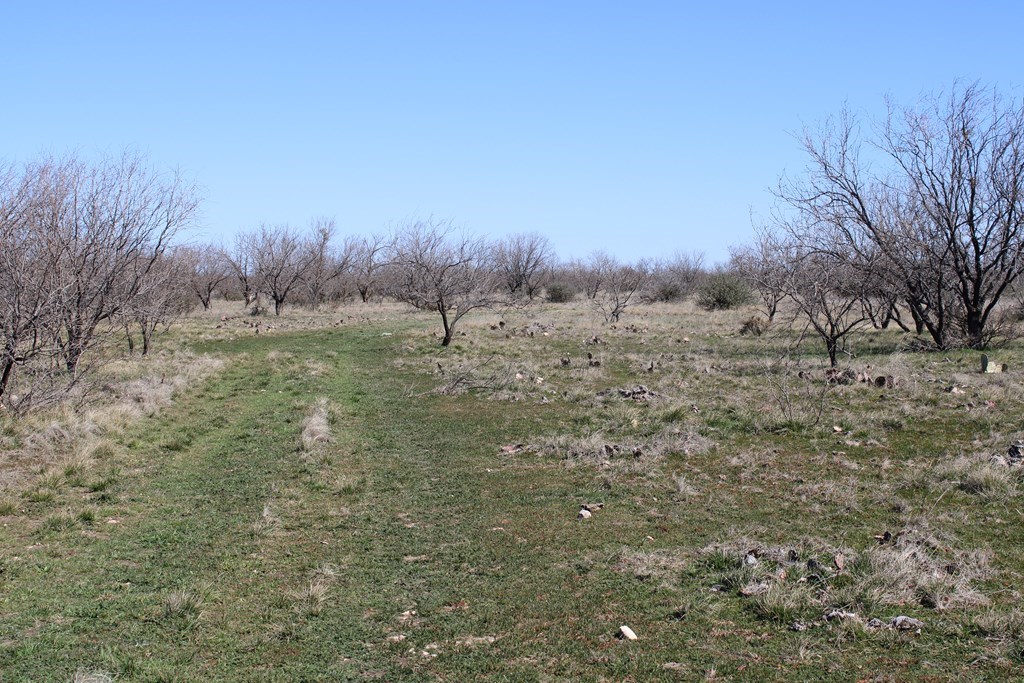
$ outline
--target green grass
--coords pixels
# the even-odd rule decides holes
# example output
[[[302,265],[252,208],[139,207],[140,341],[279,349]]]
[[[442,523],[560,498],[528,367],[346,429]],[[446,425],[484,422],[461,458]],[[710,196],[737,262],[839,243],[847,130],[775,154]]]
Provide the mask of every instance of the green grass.
[[[464,681],[733,680],[848,681],[888,674],[896,680],[1005,680],[1022,674],[1016,609],[1022,548],[1019,489],[971,464],[942,476],[931,474],[958,452],[975,452],[1001,440],[1016,411],[1012,388],[998,395],[999,411],[967,409],[922,383],[912,396],[857,387],[835,388],[819,425],[778,410],[760,382],[759,341],[694,332],[691,346],[674,345],[658,373],[644,374],[655,336],[602,327],[602,368],[561,367],[558,358],[596,350],[567,322],[551,339],[506,337],[481,324],[443,353],[416,320],[396,322],[196,342],[229,361],[223,370],[161,412],[126,429],[91,471],[61,470],[74,483],[33,489],[18,502],[28,508],[0,531],[0,681],[70,681],[77,671],[103,671],[126,681]],[[885,596],[910,587],[877,586],[875,534],[899,531],[925,515],[939,544],[926,551],[950,567],[971,566],[961,552],[989,551],[991,572],[972,580],[990,604],[937,609],[915,599],[899,604]],[[609,443],[652,443],[673,428],[698,432],[712,446],[650,458],[615,454],[607,464],[564,462],[556,449],[501,454],[500,447],[598,433]],[[436,367],[472,361],[495,348],[526,376],[502,401],[486,390],[446,397],[428,392],[446,379]],[[817,622],[836,600],[884,620],[903,613],[926,621],[921,635],[822,622],[798,633],[793,621]],[[319,397],[329,401],[331,440],[303,447],[303,422]],[[592,398],[599,390],[641,383],[671,397],[648,405]],[[852,558],[844,571],[809,569],[808,559],[830,568],[841,548]],[[576,521],[581,503],[605,503],[589,520]],[[747,597],[742,592],[761,581],[776,582],[763,594]],[[640,636],[634,643],[615,638],[624,623]],[[878,363],[894,344],[872,339]],[[921,356],[915,374],[940,359]]]

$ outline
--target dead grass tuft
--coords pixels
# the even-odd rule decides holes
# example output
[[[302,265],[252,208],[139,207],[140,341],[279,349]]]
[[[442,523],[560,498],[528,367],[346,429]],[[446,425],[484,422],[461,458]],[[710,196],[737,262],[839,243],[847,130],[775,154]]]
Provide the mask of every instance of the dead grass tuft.
[[[327,399],[321,397],[316,400],[304,421],[301,436],[302,448],[307,452],[312,452],[319,446],[330,442],[331,438],[329,419],[329,403]]]

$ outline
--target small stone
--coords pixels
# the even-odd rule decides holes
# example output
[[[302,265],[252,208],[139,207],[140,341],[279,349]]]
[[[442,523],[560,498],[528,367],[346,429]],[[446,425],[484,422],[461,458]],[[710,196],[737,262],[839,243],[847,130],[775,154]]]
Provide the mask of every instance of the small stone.
[[[907,616],[901,615],[896,617],[895,617],[890,621],[890,625],[900,631],[920,631],[925,625],[923,621]]]
[[[638,637],[634,631],[629,627],[625,625],[621,625],[619,629],[618,634],[617,634],[619,638],[625,640],[634,641],[638,639]]]
[[[839,609],[834,609],[824,615],[824,619],[828,621],[860,620],[857,614],[847,611]]]
[[[584,520],[589,519],[593,516],[589,509],[581,508],[577,516],[577,520]]]
[[[805,623],[798,621],[794,621],[789,627],[790,631],[801,632],[808,630],[809,626]]]
[[[845,567],[845,556],[841,553],[837,553],[833,559],[834,564],[838,571],[842,571]]]
[[[874,629],[883,628],[886,624],[879,619],[875,618],[871,618],[866,624],[867,628]]]
[[[753,552],[750,552],[745,555],[744,559],[744,563],[748,566],[754,566],[758,564],[758,560],[756,556]]]
[[[750,597],[762,594],[768,591],[769,587],[768,583],[764,582],[752,583],[739,590],[739,594],[744,597]]]

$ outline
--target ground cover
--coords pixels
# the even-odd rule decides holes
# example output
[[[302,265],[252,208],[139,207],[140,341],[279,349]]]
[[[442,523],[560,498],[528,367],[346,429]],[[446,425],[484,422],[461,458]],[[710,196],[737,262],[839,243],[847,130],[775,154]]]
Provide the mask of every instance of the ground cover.
[[[895,331],[866,332],[856,340],[850,383],[828,382],[819,349],[782,325],[760,337],[737,334],[748,312],[710,315],[682,305],[637,306],[612,327],[579,304],[468,317],[451,347],[442,351],[433,319],[390,309],[274,319],[199,317],[160,343],[215,364],[161,407],[118,421],[96,419],[78,440],[50,435],[48,462],[6,487],[0,535],[0,680],[401,680],[1004,680],[1021,674],[1021,476],[1008,448],[1021,435],[1020,350],[1013,344],[994,353],[1010,372],[982,376],[977,353],[919,354]],[[63,422],[4,424],[5,454],[31,453],[31,437]],[[636,632],[635,642],[618,636],[622,624]]]

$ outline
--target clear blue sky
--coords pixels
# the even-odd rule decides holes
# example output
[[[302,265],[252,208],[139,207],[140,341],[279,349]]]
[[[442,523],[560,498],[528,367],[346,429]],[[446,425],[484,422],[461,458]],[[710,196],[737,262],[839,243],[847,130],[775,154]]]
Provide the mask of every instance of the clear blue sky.
[[[549,237],[562,257],[583,256],[598,248],[629,260],[697,249],[716,261],[751,234],[750,213],[765,214],[772,202],[769,190],[783,171],[798,172],[803,164],[793,134],[844,107],[874,115],[883,111],[885,95],[911,104],[923,93],[947,88],[957,79],[982,82],[1019,96],[1024,75],[1024,2],[701,3],[669,2],[450,2],[367,0],[356,2],[5,2],[0,46],[2,158],[23,162],[44,153],[92,155],[138,149],[157,167],[176,167],[203,187],[203,234],[216,241],[263,222],[302,225],[315,216],[334,216],[345,233],[376,232],[419,215],[449,217],[473,231],[493,236],[533,230]]]

